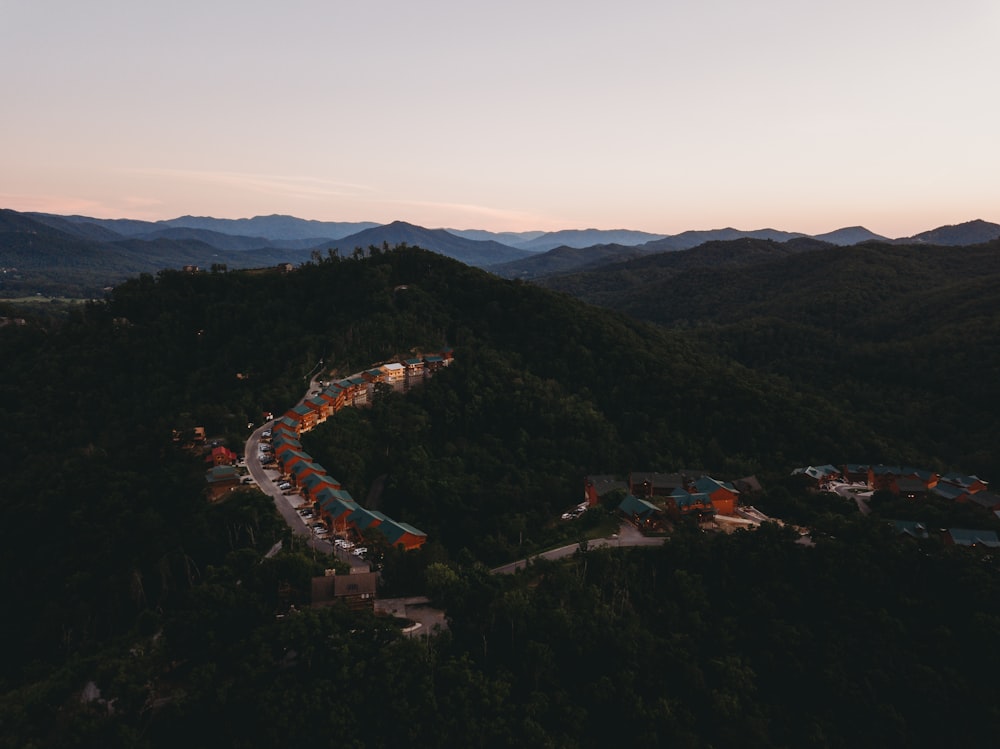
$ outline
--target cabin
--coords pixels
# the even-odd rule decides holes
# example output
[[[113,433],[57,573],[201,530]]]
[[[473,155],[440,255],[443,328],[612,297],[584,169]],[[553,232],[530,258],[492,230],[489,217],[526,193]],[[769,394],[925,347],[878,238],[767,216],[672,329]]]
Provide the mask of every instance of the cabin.
[[[361,376],[356,375],[340,382],[346,384],[346,396],[351,404],[357,406],[368,402],[368,382]]]
[[[949,545],[955,545],[971,547],[1000,548],[1000,539],[995,531],[989,530],[977,530],[952,528],[945,531],[943,538],[944,542]]]
[[[671,512],[675,517],[689,515],[696,516],[699,522],[710,519],[717,513],[708,494],[701,492],[689,492],[683,488],[678,488],[673,491],[668,500]]]
[[[613,476],[607,475],[596,475],[584,477],[584,493],[585,499],[589,507],[593,507],[598,505],[600,498],[616,490],[628,491],[628,485],[623,481]]]
[[[383,382],[391,386],[393,390],[398,390],[403,387],[406,380],[406,368],[398,362],[390,362],[387,364],[383,364],[381,368],[383,377]]]
[[[206,456],[206,462],[209,462],[216,466],[229,465],[234,465],[237,461],[237,454],[224,446],[220,445],[212,448],[210,454]]]
[[[869,479],[869,471],[871,467],[869,464],[854,464],[848,463],[841,467],[843,479],[851,483],[859,483],[863,482],[867,484]]]
[[[361,377],[368,383],[375,384],[373,383],[384,382],[386,379],[386,375],[380,366],[365,371],[361,373]]]
[[[331,406],[329,401],[318,396],[306,399],[302,404],[314,412],[316,424],[324,422],[332,412]]]
[[[686,476],[680,473],[631,472],[628,479],[628,492],[637,497],[651,498],[657,496],[665,497],[669,496],[677,489],[683,489],[689,484]]]
[[[299,449],[292,448],[284,451],[279,454],[276,451],[276,457],[283,473],[289,473],[292,467],[299,462],[312,462],[311,456]]]
[[[287,417],[298,423],[299,433],[309,431],[315,427],[318,421],[318,413],[304,403],[298,405],[286,413]]]
[[[383,534],[392,547],[401,546],[407,551],[420,548],[426,540],[426,533],[406,523],[392,520],[387,518],[377,526],[379,532]]]
[[[820,466],[809,466],[802,468],[798,468],[793,471],[791,475],[802,475],[811,480],[817,488],[821,487],[830,481],[842,478],[841,470],[835,466],[827,464]]]
[[[968,496],[968,502],[979,506],[990,512],[995,512],[1000,510],[1000,496],[995,493],[987,491],[980,491]]]
[[[338,384],[334,383],[327,387],[318,397],[324,400],[328,405],[329,415],[333,415],[345,405],[346,400],[345,393],[345,389]]]
[[[361,508],[352,498],[350,494],[342,490],[336,490],[324,489],[319,493],[316,503],[322,516],[334,532],[344,533],[349,529],[348,517]]]
[[[304,492],[310,500],[315,501],[322,490],[328,488],[332,490],[337,490],[341,489],[340,482],[324,473],[313,473],[305,477],[302,481],[301,486]]]
[[[660,518],[663,514],[663,510],[658,506],[644,499],[639,498],[629,493],[619,505],[618,509],[626,518],[640,529],[651,529],[656,526],[660,525]]]
[[[272,445],[274,455],[279,458],[284,454],[290,451],[302,451],[302,447],[301,443],[298,439],[282,436],[273,438]]]
[[[353,571],[349,574],[337,574],[331,569],[323,576],[313,577],[311,581],[311,607],[329,606],[341,602],[353,611],[374,611],[374,606],[378,573],[367,571]]]
[[[968,500],[970,494],[966,489],[941,481],[929,492],[937,497],[952,501],[963,503]]]
[[[740,494],[731,483],[724,483],[707,476],[703,476],[694,482],[693,486],[698,493],[706,494],[717,515],[731,516],[735,514],[736,505]]]
[[[438,371],[445,366],[445,361],[441,355],[435,354],[424,356],[425,374],[432,374]]]
[[[308,461],[300,461],[292,465],[289,472],[292,482],[298,487],[302,487],[304,479],[309,476],[315,474],[325,474],[325,470],[321,465]]]
[[[241,478],[236,468],[230,465],[215,465],[206,472],[206,482],[208,486],[207,492],[210,500],[216,500],[221,498],[240,485]]]
[[[972,494],[986,490],[988,486],[987,482],[974,475],[968,476],[955,473],[950,473],[940,477],[940,482],[964,489],[967,493]]]
[[[902,498],[914,500],[926,498],[929,491],[925,482],[922,479],[905,477],[907,478],[897,478],[892,484],[890,490],[894,494]]]
[[[274,423],[271,428],[273,441],[274,437],[282,433],[292,437],[298,438],[300,434],[300,424],[298,420],[285,415]]]
[[[367,509],[359,507],[347,518],[348,525],[356,530],[359,534],[368,529],[373,529],[378,528],[380,524],[388,519],[385,515],[377,511]]]
[[[407,383],[410,384],[415,380],[423,378],[424,372],[424,362],[422,358],[409,358],[404,361],[405,373]]]

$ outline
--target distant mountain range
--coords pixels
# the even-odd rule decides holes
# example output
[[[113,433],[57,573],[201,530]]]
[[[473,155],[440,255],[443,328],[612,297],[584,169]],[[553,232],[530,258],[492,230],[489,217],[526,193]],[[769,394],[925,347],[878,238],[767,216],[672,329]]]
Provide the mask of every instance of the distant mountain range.
[[[579,271],[640,256],[691,249],[707,243],[749,239],[783,243],[803,239],[844,246],[872,241],[879,242],[954,246],[981,243],[1000,237],[1000,225],[979,220],[934,229],[908,238],[889,239],[861,227],[849,227],[816,236],[770,229],[748,231],[731,228],[666,235],[627,230],[568,230],[552,232],[491,232],[483,230],[430,229],[399,221],[383,225],[371,222],[322,222],[281,215],[236,219],[188,216],[156,222],[17,212],[0,208],[0,297],[26,293],[72,293],[88,295],[138,273],[188,266],[239,268],[261,267],[289,262],[297,265],[335,249],[342,257],[370,247],[418,246],[500,275],[528,279]]]

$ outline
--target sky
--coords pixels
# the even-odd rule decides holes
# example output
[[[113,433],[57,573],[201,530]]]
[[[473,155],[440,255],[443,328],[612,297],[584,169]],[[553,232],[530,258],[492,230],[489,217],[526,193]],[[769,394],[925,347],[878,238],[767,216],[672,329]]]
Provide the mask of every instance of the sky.
[[[187,214],[228,218],[281,214],[328,221],[407,221],[424,226],[501,231],[626,228],[668,234],[694,229],[767,227],[815,234],[858,224],[892,238],[977,218],[1000,223],[1000,4],[994,0],[755,0],[521,1],[415,0],[238,0],[0,0],[0,208],[153,221]]]

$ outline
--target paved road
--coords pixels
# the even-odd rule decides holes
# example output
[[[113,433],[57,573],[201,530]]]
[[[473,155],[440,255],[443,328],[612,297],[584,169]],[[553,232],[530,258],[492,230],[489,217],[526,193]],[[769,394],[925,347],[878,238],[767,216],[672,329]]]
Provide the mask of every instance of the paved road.
[[[436,634],[438,630],[444,630],[448,628],[445,612],[439,609],[433,608],[426,597],[409,597],[405,598],[394,598],[376,599],[375,604],[375,612],[408,619],[419,625],[405,632],[409,636],[430,636]]]
[[[345,550],[334,547],[332,541],[317,538],[305,521],[294,508],[306,501],[297,493],[285,496],[274,481],[279,475],[278,469],[267,469],[260,463],[259,448],[263,432],[271,428],[274,422],[267,422],[252,432],[246,443],[244,452],[246,465],[251,476],[261,491],[272,497],[276,508],[295,535],[308,539],[307,543],[311,548],[326,554],[335,554],[338,558],[354,567],[370,569],[369,563]],[[310,384],[302,401],[318,388],[315,378]]]
[[[641,546],[661,546],[665,541],[665,537],[649,537],[645,536],[629,523],[622,523],[620,527],[616,538],[589,539],[587,548]],[[579,547],[579,542],[537,554],[530,559],[542,558],[552,560],[569,556],[576,552]],[[519,569],[524,569],[527,565],[528,559],[522,559],[491,570],[492,574],[510,574]]]

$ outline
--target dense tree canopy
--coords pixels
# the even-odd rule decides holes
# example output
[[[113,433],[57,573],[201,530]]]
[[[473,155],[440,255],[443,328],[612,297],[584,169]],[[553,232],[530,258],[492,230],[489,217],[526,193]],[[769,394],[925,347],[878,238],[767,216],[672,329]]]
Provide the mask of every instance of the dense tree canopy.
[[[982,470],[992,459],[953,431],[961,414],[970,433],[988,436],[995,427],[994,383],[971,363],[993,368],[992,353],[963,350],[949,342],[995,336],[988,287],[964,298],[927,296],[921,336],[911,333],[903,297],[890,289],[868,317],[844,307],[786,316],[775,302],[765,313],[742,316],[734,309],[694,327],[645,324],[524,283],[502,281],[419,249],[373,250],[356,258],[320,257],[296,271],[143,274],[62,318],[10,309],[28,323],[0,327],[0,406],[8,465],[0,505],[0,594],[17,609],[4,616],[0,678],[0,746],[274,746],[309,741],[347,745],[597,746],[639,744],[778,746],[936,745],[981,739],[999,719],[988,688],[1000,656],[992,637],[999,619],[996,562],[986,553],[894,539],[883,521],[909,509],[885,500],[867,520],[841,499],[810,494],[784,477],[794,465],[852,459]],[[405,639],[396,624],[342,609],[307,610],[309,578],[332,562],[297,546],[266,496],[248,488],[215,505],[205,500],[203,458],[183,446],[194,426],[237,449],[265,411],[281,412],[300,398],[310,375],[324,369],[343,374],[449,344],[457,351],[453,365],[407,394],[380,392],[371,409],[345,409],[305,438],[307,449],[359,499],[426,530],[432,540],[417,554],[385,550],[386,581],[407,592],[428,592],[447,609],[450,633],[425,641]],[[581,499],[585,474],[686,468],[770,477],[761,507],[819,530],[815,548],[794,543],[795,533],[767,525],[756,533],[708,534],[682,526],[658,549],[585,551],[562,563],[539,563],[515,576],[491,576],[487,566],[560,540],[577,541],[558,513]],[[931,523],[976,517],[927,503],[914,518]],[[926,369],[919,339],[943,347],[953,356]],[[967,389],[944,385],[949,361],[962,364]],[[896,413],[889,394],[909,407]]]

